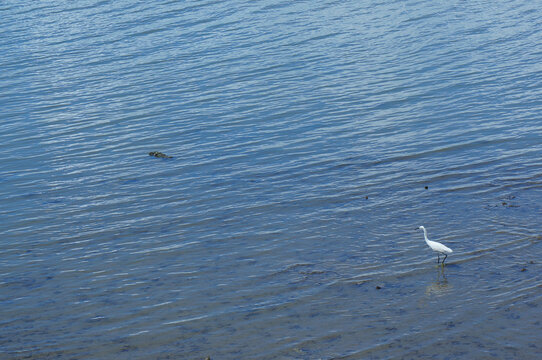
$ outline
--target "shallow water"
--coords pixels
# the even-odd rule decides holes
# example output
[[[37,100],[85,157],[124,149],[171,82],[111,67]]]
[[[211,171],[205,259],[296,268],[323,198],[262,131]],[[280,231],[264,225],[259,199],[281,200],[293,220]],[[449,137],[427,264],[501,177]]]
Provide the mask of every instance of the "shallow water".
[[[174,1],[103,1],[7,1],[0,6],[1,27],[0,48],[0,198],[0,358],[161,359],[418,359],[532,359],[541,353],[542,231],[540,224],[542,193],[542,17],[536,3],[519,1],[445,4],[432,2],[354,1]],[[443,269],[414,227],[426,226],[430,237],[454,249]],[[162,151],[174,159],[148,157],[149,151]]]

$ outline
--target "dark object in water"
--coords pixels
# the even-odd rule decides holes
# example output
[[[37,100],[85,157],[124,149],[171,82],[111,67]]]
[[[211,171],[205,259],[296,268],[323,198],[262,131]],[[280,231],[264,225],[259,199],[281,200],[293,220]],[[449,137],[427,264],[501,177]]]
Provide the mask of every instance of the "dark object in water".
[[[382,287],[377,285],[376,288],[378,290],[382,288]]]
[[[524,266],[520,271],[523,272],[527,270]]]
[[[365,196],[366,201],[369,197],[367,196]]]
[[[428,186],[425,186],[425,189],[428,189]]]
[[[152,156],[159,158],[167,158],[165,159],[174,158],[171,156],[169,156],[163,153],[159,152],[153,152],[155,151],[151,152],[150,151],[149,155]]]

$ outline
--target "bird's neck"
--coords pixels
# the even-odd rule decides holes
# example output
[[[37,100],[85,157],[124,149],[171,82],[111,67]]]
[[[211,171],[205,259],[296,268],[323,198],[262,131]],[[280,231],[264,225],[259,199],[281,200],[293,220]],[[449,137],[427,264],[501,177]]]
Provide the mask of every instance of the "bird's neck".
[[[425,228],[423,228],[425,242],[428,244],[429,244],[429,240],[427,236],[427,232]]]

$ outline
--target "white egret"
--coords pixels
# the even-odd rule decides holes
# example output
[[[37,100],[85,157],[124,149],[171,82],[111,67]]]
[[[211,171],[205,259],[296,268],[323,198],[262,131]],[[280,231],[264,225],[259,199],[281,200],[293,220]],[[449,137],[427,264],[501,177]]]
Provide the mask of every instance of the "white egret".
[[[450,255],[453,251],[449,248],[441,243],[429,240],[427,236],[427,232],[424,226],[419,226],[416,230],[420,229],[423,230],[424,234],[425,241],[427,244],[433,251],[437,252],[438,256],[437,263],[440,263],[440,256],[441,254],[445,255],[445,256],[442,263],[443,265],[445,260],[447,257],[449,253]]]

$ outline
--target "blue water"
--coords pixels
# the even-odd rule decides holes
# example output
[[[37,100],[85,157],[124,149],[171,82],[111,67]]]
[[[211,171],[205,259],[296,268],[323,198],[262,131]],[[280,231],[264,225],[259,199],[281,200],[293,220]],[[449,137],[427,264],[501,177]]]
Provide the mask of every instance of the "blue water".
[[[542,298],[542,45],[542,14],[536,2],[312,1],[37,1],[21,0],[0,3],[0,294],[0,358],[13,359],[276,359],[533,359],[540,355],[540,306]],[[441,268],[416,227],[426,226],[430,239],[443,242],[454,250]],[[160,160],[147,154],[156,150],[174,157]]]

